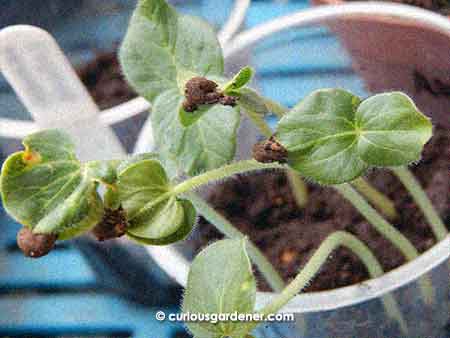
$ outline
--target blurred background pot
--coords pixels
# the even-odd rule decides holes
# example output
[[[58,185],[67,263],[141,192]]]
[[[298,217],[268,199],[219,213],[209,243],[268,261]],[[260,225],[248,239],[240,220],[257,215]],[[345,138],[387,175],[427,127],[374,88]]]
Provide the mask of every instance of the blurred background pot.
[[[349,18],[337,20],[329,24],[332,31],[336,33],[352,58],[353,66],[365,81],[369,91],[378,92],[393,90],[401,90],[409,94],[423,111],[432,117],[434,123],[438,123],[450,127],[450,59],[449,55],[450,47],[450,40],[447,35],[422,23],[412,20],[399,19],[394,17],[365,15],[349,19]],[[315,5],[335,5],[353,2],[342,0],[310,0]]]

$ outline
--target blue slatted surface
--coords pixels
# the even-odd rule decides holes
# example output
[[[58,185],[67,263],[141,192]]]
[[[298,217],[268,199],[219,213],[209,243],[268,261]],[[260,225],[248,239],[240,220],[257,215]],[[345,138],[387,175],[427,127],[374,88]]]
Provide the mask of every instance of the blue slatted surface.
[[[154,321],[156,310],[137,306],[120,299],[104,295],[94,294],[71,295],[65,294],[50,296],[29,296],[21,297],[20,301],[14,296],[2,297],[0,304],[0,313],[9,315],[0,317],[0,336],[9,335],[30,335],[39,334],[44,336],[67,335],[71,334],[89,336],[101,334],[106,335],[111,335],[115,333],[124,333],[134,337],[172,337],[174,332],[179,331],[179,325]],[[166,312],[175,312],[176,308],[167,308]]]
[[[38,260],[24,259],[23,254],[18,251],[0,256],[0,289],[66,289],[71,288],[78,289],[93,288],[98,284],[94,273],[85,260],[81,253],[73,248],[62,250],[56,250],[50,255]]]

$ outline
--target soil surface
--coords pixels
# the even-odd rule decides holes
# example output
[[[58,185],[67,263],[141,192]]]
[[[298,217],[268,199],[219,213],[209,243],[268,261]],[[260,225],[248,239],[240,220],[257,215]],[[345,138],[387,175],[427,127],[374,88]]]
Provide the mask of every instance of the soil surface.
[[[91,62],[79,66],[76,70],[80,78],[97,104],[102,109],[107,109],[127,101],[137,96],[137,95],[126,82],[122,74],[116,54],[111,52],[98,52],[95,57]]]
[[[351,205],[332,189],[308,183],[309,195],[308,205],[303,210],[297,207],[285,176],[283,172],[272,171],[250,175],[239,175],[217,186],[209,195],[209,201],[225,216],[252,240],[278,269],[287,282],[293,278],[327,235],[337,230],[346,230],[356,235],[372,249],[386,271],[393,269],[404,263],[402,256],[392,245],[378,234]],[[425,188],[433,203],[448,225],[450,221],[450,177],[449,172],[450,144],[450,132],[439,126],[435,126],[434,135],[431,141],[426,145],[422,161],[411,169]],[[367,179],[376,187],[394,201],[400,216],[393,224],[411,240],[421,253],[436,244],[429,226],[423,216],[401,184],[389,171],[376,169],[367,175]],[[101,53],[96,60],[78,70],[80,76],[99,105],[104,109],[113,106],[136,96],[124,81],[114,54]],[[307,289],[309,291],[326,290],[353,284],[369,279],[365,268],[353,254],[345,249],[338,249],[329,260]],[[210,242],[223,237],[209,224],[201,218],[198,235],[189,242],[195,250],[199,250]],[[134,122],[137,129],[144,117],[138,117]],[[261,280],[259,289],[268,290],[268,286]]]
[[[117,58],[115,53],[109,52],[98,52],[95,58],[89,63],[79,66],[76,70],[80,78],[101,110],[110,108],[136,97],[137,95],[126,82],[123,78]],[[135,143],[140,130],[145,122],[148,115],[146,111],[131,118],[126,121],[115,124],[113,128],[122,143],[128,152],[131,152]]]

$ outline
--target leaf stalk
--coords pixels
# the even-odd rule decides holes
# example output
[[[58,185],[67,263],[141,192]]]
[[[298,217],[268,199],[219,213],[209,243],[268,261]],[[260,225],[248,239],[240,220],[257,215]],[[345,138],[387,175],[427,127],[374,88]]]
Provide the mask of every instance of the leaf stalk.
[[[448,234],[447,228],[441,219],[437,211],[424,191],[417,180],[408,168],[404,167],[395,167],[391,169],[398,178],[402,183],[411,195],[421,210],[425,217],[429,223],[435,236],[438,241],[445,239]]]
[[[398,214],[393,201],[370,184],[368,181],[361,177],[360,177],[350,183],[364,196],[379,210],[390,220],[394,220],[398,218]]]
[[[241,161],[230,164],[217,169],[211,170],[199,175],[188,179],[180,183],[173,188],[172,193],[174,195],[179,195],[196,189],[204,185],[227,178],[233,175],[246,172],[267,169],[286,169],[286,166],[277,162],[271,163],[261,163],[254,160],[244,160],[246,161]]]

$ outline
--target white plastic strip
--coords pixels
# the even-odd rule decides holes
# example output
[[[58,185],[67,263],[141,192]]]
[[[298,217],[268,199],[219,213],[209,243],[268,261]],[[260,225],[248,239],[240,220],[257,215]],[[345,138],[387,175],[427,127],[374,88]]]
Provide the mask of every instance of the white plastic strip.
[[[123,157],[124,153],[123,147],[111,129],[103,125],[99,120],[99,110],[54,39],[45,31],[36,27],[24,25],[6,27],[0,31],[0,69],[20,99],[32,116],[38,128],[60,128],[65,130],[73,139],[77,146],[77,155],[84,160]],[[17,124],[10,130],[20,130]]]
[[[139,97],[110,109],[102,111],[98,118],[101,124],[105,126],[110,126],[125,120],[143,112],[151,109],[151,104],[143,98]],[[31,133],[38,131],[39,129],[38,125],[32,121],[23,121],[4,118],[0,118],[0,136],[10,138],[22,138]]]
[[[146,111],[151,110],[151,105],[145,98],[139,97],[119,105],[107,110],[103,110],[99,118],[103,125],[112,125],[116,123],[120,122]]]
[[[0,118],[0,137],[21,139],[27,135],[35,132],[39,130],[39,128],[37,124],[31,121],[25,121],[9,119],[4,118]]]
[[[223,48],[225,48],[227,44],[233,37],[243,25],[246,15],[248,9],[251,3],[251,0],[236,0],[232,11],[227,21],[218,34],[219,41]]]
[[[159,266],[173,279],[178,283],[183,286],[187,286],[187,280],[190,266],[190,262],[179,253],[174,245],[167,246],[147,246],[145,247],[147,251]]]
[[[139,134],[139,136],[137,140],[133,150],[133,154],[140,154],[150,152],[154,150],[154,145],[155,147],[154,140],[153,131],[150,117],[148,117],[146,121]]]

